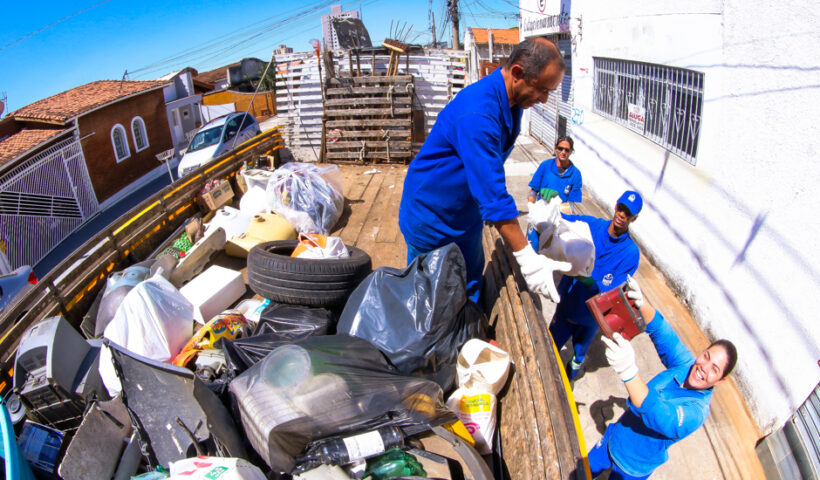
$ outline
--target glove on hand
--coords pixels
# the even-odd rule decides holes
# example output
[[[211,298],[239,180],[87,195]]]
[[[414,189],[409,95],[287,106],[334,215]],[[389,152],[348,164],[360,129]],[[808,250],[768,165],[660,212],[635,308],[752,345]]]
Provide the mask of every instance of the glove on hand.
[[[557,191],[550,188],[542,188],[540,191],[541,198],[548,202],[550,202],[553,197],[558,196],[558,192]]]
[[[627,275],[626,296],[631,300],[632,300],[636,308],[640,309],[644,304],[644,297],[638,283],[631,275]]]
[[[545,296],[555,303],[560,302],[560,297],[558,293],[554,282],[553,275],[554,271],[568,272],[572,267],[571,263],[565,262],[555,261],[544,256],[537,254],[530,244],[526,247],[513,253],[516,259],[529,289],[534,292]]]
[[[619,376],[622,381],[626,382],[634,378],[638,373],[638,369],[635,360],[635,353],[633,348],[629,341],[625,339],[618,333],[614,333],[612,339],[603,336],[602,339],[606,346],[605,354],[609,364]]]
[[[528,203],[528,223],[535,227],[539,234],[549,226],[557,226],[560,217],[560,207],[561,201],[559,197],[555,197],[549,202],[541,200],[534,203]]]

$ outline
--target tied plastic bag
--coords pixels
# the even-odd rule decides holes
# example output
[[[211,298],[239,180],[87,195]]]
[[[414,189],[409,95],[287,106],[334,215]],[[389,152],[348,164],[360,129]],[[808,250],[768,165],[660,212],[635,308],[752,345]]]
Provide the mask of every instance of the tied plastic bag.
[[[270,352],[230,383],[229,389],[235,400],[248,440],[273,471],[291,472],[295,466],[295,458],[311,441],[333,435],[373,430],[382,426],[436,426],[454,421],[456,416],[443,405],[441,388],[432,381],[400,375],[369,342],[344,335],[308,337],[295,344],[265,345],[264,335],[225,343],[226,359],[229,348],[241,348],[247,358],[256,358],[266,349]]]
[[[497,424],[496,414],[497,408],[497,398],[494,394],[473,389],[465,388],[459,388],[449,397],[446,404],[449,409],[454,412],[465,426],[475,441],[475,448],[482,455],[490,454],[492,450],[492,441]]]
[[[459,348],[469,339],[482,336],[486,320],[482,311],[466,295],[466,269],[464,259],[458,247],[452,243],[429,253],[420,255],[403,270],[381,267],[368,276],[352,293],[339,319],[337,332],[363,338],[378,347],[403,374],[421,376],[435,381],[446,391],[454,387],[456,375],[455,366]]]
[[[177,461],[170,463],[170,470],[171,476],[169,480],[211,480],[215,479],[224,480],[266,480],[265,476],[261,470],[244,459],[219,457],[199,456]]]
[[[462,348],[457,360],[457,370],[459,386],[489,393],[498,394],[506,382],[510,369],[511,362],[508,353],[498,347],[478,339],[470,339]]]
[[[124,298],[114,317],[104,331],[103,337],[130,351],[153,360],[167,362],[178,353],[193,334],[193,305],[167,280],[159,272],[132,288]],[[113,369],[109,349],[104,347],[101,353],[100,373],[109,392],[113,397],[121,390],[120,383]]]
[[[278,339],[294,341],[310,336],[327,334],[329,327],[335,324],[332,313],[325,309],[283,304],[272,303],[261,312],[258,323],[252,335],[270,335]]]
[[[350,256],[349,252],[340,237],[333,236],[329,237],[318,234],[311,234],[299,233],[299,243],[290,256],[295,257],[310,259],[341,258],[346,258]]]
[[[271,210],[283,216],[299,233],[318,233],[327,236],[342,214],[344,204],[341,173],[337,165],[319,166],[311,164],[293,162],[285,165],[276,170],[268,181],[266,189],[266,202]]]

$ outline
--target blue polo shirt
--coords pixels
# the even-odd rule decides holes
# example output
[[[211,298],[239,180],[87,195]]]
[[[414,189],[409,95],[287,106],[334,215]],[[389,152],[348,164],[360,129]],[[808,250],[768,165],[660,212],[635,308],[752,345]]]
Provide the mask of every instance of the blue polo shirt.
[[[582,177],[580,171],[575,165],[570,162],[570,166],[563,173],[559,173],[556,158],[552,158],[541,163],[532,178],[529,187],[537,192],[544,188],[549,188],[557,191],[559,196],[563,202],[582,202]]]
[[[627,275],[634,275],[639,265],[640,253],[637,246],[631,238],[628,231],[618,237],[612,237],[607,230],[611,221],[587,215],[570,215],[562,214],[563,218],[569,221],[583,221],[589,225],[595,249],[595,261],[593,270],[590,276],[594,281],[594,287],[587,287],[573,277],[564,276],[558,287],[561,300],[556,309],[557,319],[569,319],[576,323],[591,326],[597,325],[585,302],[594,295],[611,290],[627,280]]]
[[[640,407],[636,407],[631,401],[627,401],[627,410],[617,422],[609,426],[612,430],[608,445],[609,456],[625,472],[635,476],[648,475],[668,459],[668,447],[697,430],[707,419],[713,389],[701,390],[692,390],[682,387],[695,360],[694,356],[682,343],[676,333],[657,310],[655,316],[647,326],[646,331],[653,342],[661,360],[667,369],[654,377],[648,384],[649,392]]]
[[[518,212],[513,199],[507,191],[503,164],[511,152],[519,132],[522,109],[517,106],[510,108],[501,68],[465,88],[442,110],[421,149],[408,168],[399,211],[399,226],[406,240],[417,248],[429,250],[466,237],[480,234],[483,221],[497,221],[517,218]]]

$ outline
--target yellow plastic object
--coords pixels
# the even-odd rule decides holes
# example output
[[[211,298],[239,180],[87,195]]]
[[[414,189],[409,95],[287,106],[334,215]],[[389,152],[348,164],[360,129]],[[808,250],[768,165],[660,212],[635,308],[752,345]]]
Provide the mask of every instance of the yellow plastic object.
[[[475,447],[475,440],[470,434],[466,427],[460,420],[447,424],[443,425],[444,428],[457,436],[461,439],[468,443],[470,446]]]
[[[248,252],[256,245],[263,242],[278,240],[291,240],[297,238],[297,233],[288,221],[276,213],[270,214],[256,214],[250,223],[247,231],[243,234],[228,241],[225,248],[226,254],[240,258],[247,258]]]
[[[222,338],[235,339],[241,334],[243,327],[250,328],[243,314],[236,310],[227,310],[216,316],[207,323],[195,334],[175,357],[172,361],[173,365],[184,367],[203,349],[211,349],[216,348],[215,343]]]

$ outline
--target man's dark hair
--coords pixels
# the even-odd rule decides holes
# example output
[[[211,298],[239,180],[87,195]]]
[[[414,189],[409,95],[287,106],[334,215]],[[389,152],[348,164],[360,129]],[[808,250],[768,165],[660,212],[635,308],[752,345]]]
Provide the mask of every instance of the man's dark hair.
[[[721,346],[726,351],[727,357],[727,361],[726,365],[723,370],[723,374],[721,378],[727,377],[733,370],[736,364],[737,360],[737,350],[735,346],[731,341],[724,339],[720,339],[713,342],[709,347],[710,348],[713,346]]]
[[[507,71],[515,64],[519,65],[523,68],[525,80],[530,80],[537,77],[546,66],[551,62],[557,62],[561,70],[564,71],[566,67],[562,56],[552,43],[545,39],[541,39],[537,38],[528,38],[516,45],[511,54],[505,63],[504,67]]]

